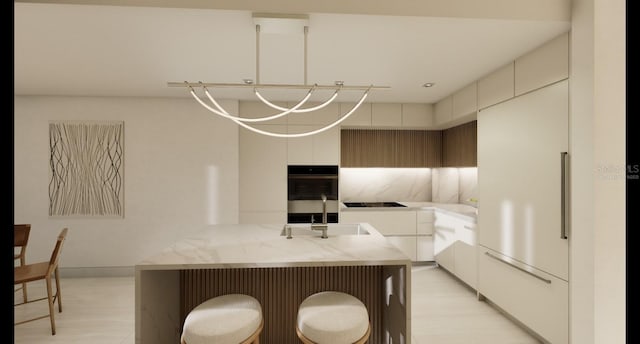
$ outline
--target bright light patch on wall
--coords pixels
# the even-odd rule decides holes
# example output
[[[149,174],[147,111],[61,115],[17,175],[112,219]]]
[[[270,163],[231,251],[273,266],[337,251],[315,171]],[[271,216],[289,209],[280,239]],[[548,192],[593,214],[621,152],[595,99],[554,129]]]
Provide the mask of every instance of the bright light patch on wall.
[[[532,205],[529,204],[525,206],[524,213],[524,225],[523,223],[525,239],[523,242],[525,243],[524,251],[526,262],[533,263],[534,261],[533,252],[534,254],[535,240],[534,232],[535,226],[535,214],[534,209]]]
[[[220,188],[219,183],[219,170],[217,166],[209,166],[207,172],[207,215],[207,224],[218,224],[219,220],[219,192]]]
[[[514,227],[514,208],[512,202],[509,200],[503,200],[501,206],[501,235],[500,239],[501,243],[501,252],[506,255],[512,256],[514,249],[513,235]]]

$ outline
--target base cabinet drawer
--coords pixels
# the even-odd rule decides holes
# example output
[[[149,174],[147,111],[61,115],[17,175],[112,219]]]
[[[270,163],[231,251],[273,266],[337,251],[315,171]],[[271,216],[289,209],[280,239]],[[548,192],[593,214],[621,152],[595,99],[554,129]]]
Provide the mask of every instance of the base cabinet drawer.
[[[427,235],[423,236],[417,236],[417,261],[434,261],[434,241],[432,235]]]
[[[453,243],[447,246],[442,246],[438,244],[439,242],[437,235],[434,239],[434,258],[437,263],[441,266],[448,270],[449,272],[454,273],[455,271],[455,256],[454,252],[455,246]]]
[[[499,253],[478,245],[478,292],[528,327],[546,340],[552,343],[568,343],[568,282],[516,261]]]
[[[416,236],[386,236],[386,239],[390,242],[409,257],[412,261],[417,261],[416,242]]]
[[[454,250],[455,262],[455,275],[473,288],[477,290],[477,271],[476,246],[472,246],[460,241],[456,241]]]
[[[342,211],[340,214],[340,222],[345,223],[359,223],[363,222],[371,224],[378,231],[385,236],[390,235],[396,236],[401,235],[416,235],[416,211]]]

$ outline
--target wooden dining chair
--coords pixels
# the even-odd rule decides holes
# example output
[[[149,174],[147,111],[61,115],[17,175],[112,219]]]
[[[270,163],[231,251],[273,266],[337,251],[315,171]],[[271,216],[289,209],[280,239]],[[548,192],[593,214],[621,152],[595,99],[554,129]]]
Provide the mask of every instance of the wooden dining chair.
[[[14,261],[19,259],[20,266],[24,266],[26,264],[25,260],[26,254],[26,248],[28,243],[31,226],[30,224],[14,224]],[[27,294],[26,283],[23,283],[16,291],[22,289],[23,298],[23,302],[27,303]],[[16,248],[19,248],[19,253],[16,253]]]
[[[17,325],[36,320],[48,317],[50,318],[52,335],[56,333],[55,329],[54,304],[57,300],[59,312],[62,312],[60,285],[59,278],[58,263],[62,247],[67,235],[68,228],[64,228],[59,235],[55,246],[49,261],[14,267],[14,284],[20,284],[45,279],[47,290],[47,297],[37,299],[13,305],[17,306],[32,302],[44,300],[48,300],[49,314],[15,323]],[[56,292],[54,296],[52,292],[52,276],[55,275]]]

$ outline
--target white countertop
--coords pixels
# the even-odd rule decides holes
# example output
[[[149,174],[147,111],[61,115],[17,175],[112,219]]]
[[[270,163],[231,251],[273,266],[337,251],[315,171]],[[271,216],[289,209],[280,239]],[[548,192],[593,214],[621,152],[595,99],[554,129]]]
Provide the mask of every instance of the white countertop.
[[[272,267],[365,265],[411,265],[411,260],[389,242],[374,228],[363,222],[362,227],[369,231],[370,235],[333,235],[329,229],[327,240],[320,238],[320,232],[309,235],[295,236],[290,240],[280,234],[284,225],[251,225],[247,224],[237,225],[209,225],[193,236],[175,243],[161,252],[136,264],[136,270],[192,269],[205,268]]]
[[[350,208],[341,203],[340,211],[407,211],[428,210],[432,210],[451,215],[472,223],[477,223],[477,208],[464,204],[441,203],[427,202],[407,202],[399,201],[399,203],[407,207],[354,207]]]

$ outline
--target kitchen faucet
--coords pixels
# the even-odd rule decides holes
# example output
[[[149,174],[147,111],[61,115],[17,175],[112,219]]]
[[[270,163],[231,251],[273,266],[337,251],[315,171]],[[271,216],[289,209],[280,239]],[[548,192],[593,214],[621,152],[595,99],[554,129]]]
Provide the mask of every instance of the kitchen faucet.
[[[321,196],[323,204],[322,207],[322,224],[317,224],[313,223],[313,216],[312,218],[311,229],[314,230],[321,230],[322,234],[321,238],[328,238],[327,231],[328,227],[327,223],[327,219],[326,202],[327,198],[325,194],[322,194]]]

